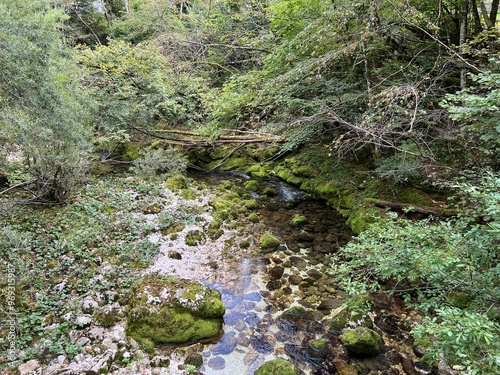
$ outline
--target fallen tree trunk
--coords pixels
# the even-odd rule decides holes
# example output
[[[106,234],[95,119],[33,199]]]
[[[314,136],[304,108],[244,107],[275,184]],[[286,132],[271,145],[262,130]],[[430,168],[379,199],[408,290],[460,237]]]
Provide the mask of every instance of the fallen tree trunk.
[[[439,217],[450,217],[456,215],[452,210],[442,209],[434,207],[419,206],[419,205],[404,203],[393,202],[374,200],[376,199],[370,199],[369,202],[373,204],[377,207],[383,208],[387,208],[393,210],[418,213],[426,215],[431,215]]]
[[[255,136],[239,135],[220,135],[215,139],[209,139],[204,135],[197,134],[193,132],[173,129],[171,130],[164,130],[159,134],[151,133],[139,128],[134,128],[134,130],[141,133],[167,142],[173,145],[176,145],[192,147],[211,147],[220,145],[236,143],[241,145],[257,143],[281,143],[285,140],[282,137],[273,135],[261,135],[255,132]]]

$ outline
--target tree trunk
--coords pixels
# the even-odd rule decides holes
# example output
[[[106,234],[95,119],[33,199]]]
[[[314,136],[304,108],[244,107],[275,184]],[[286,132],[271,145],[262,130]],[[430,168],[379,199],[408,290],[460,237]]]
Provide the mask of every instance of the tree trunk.
[[[493,0],[491,6],[490,16],[489,17],[493,27],[495,27],[498,13],[499,8],[500,0]]]
[[[477,1],[478,0],[472,0],[471,6],[471,10],[474,22],[474,35],[477,35],[483,31],[483,28],[481,23],[481,19],[478,8]]]
[[[130,12],[130,7],[129,0],[124,0],[125,9],[127,14],[131,13]]]
[[[491,20],[490,15],[489,15],[485,4],[483,0],[480,0],[480,6],[482,15],[486,25],[487,30],[488,29],[492,29],[494,26],[494,25]],[[498,3],[498,0],[494,0],[497,1]]]
[[[459,42],[460,54],[464,43],[466,39],[467,29],[469,2],[468,0],[463,0],[462,5],[460,23]],[[460,74],[460,84],[462,90],[466,87],[466,70],[462,67]]]

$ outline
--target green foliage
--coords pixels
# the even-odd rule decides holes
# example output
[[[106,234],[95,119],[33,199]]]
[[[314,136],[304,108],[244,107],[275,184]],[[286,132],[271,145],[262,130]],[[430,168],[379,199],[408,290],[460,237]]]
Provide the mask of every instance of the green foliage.
[[[188,164],[187,158],[179,152],[172,149],[162,150],[164,149],[155,149],[143,151],[138,159],[134,160],[131,170],[140,177],[148,179],[156,177],[160,174],[165,175],[173,175],[179,173],[183,173],[186,171]]]
[[[430,337],[433,345],[427,348],[426,361],[436,366],[442,358],[455,369],[470,375],[489,374],[498,374],[500,370],[500,344],[498,340],[500,333],[500,324],[491,320],[484,314],[478,314],[454,308],[447,307],[435,310],[439,317],[425,318],[421,325],[414,328],[413,333],[417,340],[426,340]]]
[[[462,215],[446,221],[434,222],[428,219],[417,222],[395,218],[375,222],[354,241],[345,246],[334,258],[335,262],[331,270],[332,275],[348,293],[354,295],[377,291],[386,283],[393,285],[392,292],[404,296],[409,305],[429,313],[437,311],[441,319],[426,319],[416,331],[420,337],[431,333],[435,338],[435,345],[431,352],[434,361],[440,360],[437,354],[443,355],[446,362],[451,365],[456,365],[473,373],[493,374],[498,368],[498,346],[491,337],[498,334],[498,321],[489,321],[487,316],[498,320],[500,267],[498,250],[500,235],[500,177],[490,172],[483,174],[482,179],[473,183],[462,182],[455,186],[461,197],[459,206],[463,207]],[[443,305],[461,306],[465,311],[442,307]]]
[[[110,41],[107,46],[101,45],[94,49],[86,48],[80,49],[79,58],[87,73],[85,79],[93,89],[94,93],[99,104],[96,120],[99,124],[99,128],[105,132],[112,133],[120,129],[129,131],[134,128],[146,129],[150,131],[160,123],[164,126],[188,124],[198,119],[197,106],[197,93],[202,90],[200,80],[195,79],[187,80],[185,76],[178,74],[173,68],[170,62],[161,54],[159,49],[150,43],[144,43],[136,45],[121,41]]]
[[[500,129],[498,111],[500,107],[500,73],[498,73],[499,60],[495,59],[491,60],[492,70],[474,75],[470,75],[473,83],[471,87],[460,91],[452,95],[448,94],[440,104],[449,111],[451,118],[459,124],[468,145],[474,151],[486,155],[496,166],[500,161],[497,156],[500,155]]]
[[[89,148],[90,131],[87,124],[88,108],[92,105],[80,84],[80,71],[70,51],[63,45],[59,31],[61,23],[65,18],[60,10],[50,8],[50,2],[45,0],[27,1],[22,0],[14,2],[1,0],[0,11],[4,16],[0,20],[0,47],[3,51],[0,57],[0,146],[5,156],[9,156],[7,164],[17,160],[24,160],[23,167],[29,174],[35,186],[33,199],[55,202],[60,202],[68,199],[72,190],[83,180],[86,168],[86,153]]]
[[[85,295],[114,289],[120,294],[126,294],[142,269],[149,267],[160,246],[149,241],[147,237],[151,230],[147,225],[147,221],[136,214],[143,207],[158,199],[157,185],[146,182],[127,182],[122,179],[109,179],[94,182],[79,191],[71,204],[53,207],[49,210],[44,208],[13,207],[9,215],[0,219],[0,261],[9,263],[13,266],[16,282],[16,317],[18,328],[16,340],[17,349],[25,352],[25,359],[51,357],[63,354],[73,356],[79,351],[79,347],[70,343],[68,332],[75,327],[63,317],[70,312],[74,313],[73,302]],[[4,271],[0,276],[0,290],[5,291],[8,284],[7,275]],[[0,333],[6,326],[7,314],[0,314]],[[1,296],[0,309],[7,311],[7,300]],[[57,324],[56,330],[46,330],[47,325]],[[0,350],[6,350],[7,341],[0,343]],[[35,351],[33,343],[41,344]],[[97,283],[94,278],[97,274],[100,278]],[[133,188],[136,194],[130,194]]]

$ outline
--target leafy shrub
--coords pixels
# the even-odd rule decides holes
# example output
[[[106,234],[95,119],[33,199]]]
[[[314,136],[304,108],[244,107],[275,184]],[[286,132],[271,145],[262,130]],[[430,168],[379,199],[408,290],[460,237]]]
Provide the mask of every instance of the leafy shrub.
[[[496,322],[490,320],[487,316],[454,308],[445,307],[436,311],[439,317],[425,318],[422,324],[417,326],[412,332],[417,340],[432,339],[433,345],[427,349],[425,360],[431,364],[437,365],[441,358],[445,359],[447,363],[457,370],[465,370],[467,374],[500,374],[500,342],[498,338],[500,334],[500,325]]]
[[[491,338],[499,332],[499,323],[488,319],[498,319],[500,296],[498,286],[500,278],[500,272],[498,248],[500,243],[500,177],[490,172],[484,174],[481,180],[474,183],[461,182],[455,186],[459,195],[463,214],[453,219],[437,222],[430,219],[415,222],[390,215],[386,221],[376,221],[354,241],[348,244],[335,255],[331,273],[340,285],[351,295],[377,291],[387,282],[393,285],[392,292],[403,296],[410,305],[429,314],[437,313],[439,318],[425,319],[415,331],[417,336],[432,335],[435,340],[430,352],[431,362],[435,363],[443,356],[446,363],[474,374],[489,374],[498,373],[499,345]],[[461,307],[463,311],[442,307],[447,305]]]
[[[171,175],[184,172],[187,168],[188,164],[187,158],[182,154],[171,149],[166,150],[160,149],[144,151],[139,158],[133,162],[132,171],[139,176],[145,178],[152,178],[160,174],[166,174]]]

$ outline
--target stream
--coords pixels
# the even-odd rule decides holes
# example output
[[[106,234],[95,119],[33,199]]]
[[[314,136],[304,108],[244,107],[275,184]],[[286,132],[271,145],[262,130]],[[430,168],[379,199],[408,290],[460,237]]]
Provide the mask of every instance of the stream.
[[[267,191],[272,197],[248,191],[259,203],[257,212],[266,228],[280,239],[281,245],[277,250],[270,253],[238,259],[232,262],[220,273],[217,282],[208,285],[220,291],[226,307],[224,334],[219,342],[209,346],[202,352],[204,363],[200,371],[205,375],[240,374],[253,374],[264,362],[278,358],[285,358],[291,361],[305,374],[312,374],[323,360],[326,352],[315,352],[313,344],[317,339],[328,338],[328,330],[319,323],[334,309],[342,305],[343,292],[337,291],[325,271],[330,261],[325,255],[333,252],[350,240],[352,233],[344,223],[344,219],[335,211],[320,201],[307,196],[302,192],[278,180],[260,180],[260,191]],[[241,174],[194,175],[197,180],[210,185],[223,183],[227,179],[240,189],[249,177]],[[313,311],[314,320],[305,320],[292,325],[281,322],[279,316],[286,310],[296,306],[301,306]],[[295,227],[289,224],[297,214],[306,217],[308,223]]]

